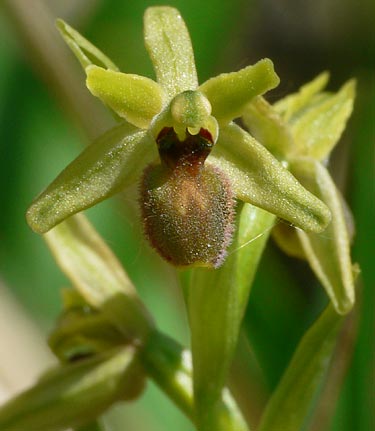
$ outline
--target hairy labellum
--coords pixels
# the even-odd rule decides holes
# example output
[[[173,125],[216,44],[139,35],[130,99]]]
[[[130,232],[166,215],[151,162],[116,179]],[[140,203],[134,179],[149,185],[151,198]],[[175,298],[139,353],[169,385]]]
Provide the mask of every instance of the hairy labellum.
[[[172,128],[166,128],[161,131],[157,140],[162,164],[148,166],[144,172],[141,185],[141,197],[140,201],[145,233],[151,244],[164,259],[177,266],[194,266],[218,267],[222,263],[232,236],[233,228],[234,201],[229,181],[223,172],[212,166],[204,163],[213,145],[209,132],[203,129],[195,136],[187,132],[185,140],[180,142]]]

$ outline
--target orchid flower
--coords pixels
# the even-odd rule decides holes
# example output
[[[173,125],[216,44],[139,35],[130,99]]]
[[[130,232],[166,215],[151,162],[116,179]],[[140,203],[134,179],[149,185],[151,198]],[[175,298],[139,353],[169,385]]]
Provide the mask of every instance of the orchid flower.
[[[312,269],[326,291],[338,313],[345,314],[351,310],[355,301],[354,279],[359,267],[351,263],[350,244],[354,231],[354,223],[348,207],[336,186],[327,169],[331,152],[339,140],[352,111],[355,94],[355,81],[350,79],[337,93],[323,91],[328,81],[329,73],[323,73],[301,88],[297,93],[289,95],[272,106],[261,97],[257,97],[246,107],[243,117],[244,123],[259,141],[284,163],[304,186],[326,203],[332,213],[332,221],[323,234],[302,231],[283,224],[276,225],[273,231],[273,236],[279,246],[290,256],[307,259]],[[279,142],[277,148],[273,142]]]
[[[279,82],[271,61],[264,59],[237,72],[221,74],[199,85],[190,38],[183,20],[176,9],[169,7],[153,7],[146,10],[144,21],[144,37],[156,74],[156,81],[146,77],[120,72],[111,60],[67,24],[59,19],[58,27],[65,40],[81,63],[86,73],[88,89],[116,114],[121,122],[86,148],[34,201],[27,212],[28,223],[36,232],[44,233],[67,218],[94,205],[136,183],[140,183],[140,195],[139,199],[145,232],[151,244],[166,260],[179,267],[195,266],[218,267],[223,261],[232,238],[236,200],[251,203],[308,232],[321,232],[330,222],[330,211],[324,203],[310,192],[258,141],[233,121],[244,113],[246,107],[252,100],[277,86]]]

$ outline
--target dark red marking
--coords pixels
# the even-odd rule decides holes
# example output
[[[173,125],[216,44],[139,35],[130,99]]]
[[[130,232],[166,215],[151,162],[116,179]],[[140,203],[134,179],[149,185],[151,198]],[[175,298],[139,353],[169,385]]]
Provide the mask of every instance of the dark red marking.
[[[193,175],[198,174],[206,159],[210,153],[213,146],[213,141],[212,136],[208,130],[201,128],[199,133],[197,135],[193,135],[186,131],[186,138],[182,141],[179,140],[176,133],[173,128],[165,127],[160,132],[156,140],[158,147],[159,153],[162,163],[172,170],[179,168],[185,168]]]

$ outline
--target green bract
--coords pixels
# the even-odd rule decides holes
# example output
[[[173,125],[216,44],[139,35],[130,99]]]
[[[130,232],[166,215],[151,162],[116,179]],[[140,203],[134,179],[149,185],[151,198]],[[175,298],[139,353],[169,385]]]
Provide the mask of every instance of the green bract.
[[[37,384],[2,406],[0,413],[0,423],[2,431],[18,431],[30,429],[42,431],[60,431],[72,427],[79,427],[95,419],[116,402],[136,397],[143,387],[143,371],[140,366],[136,349],[130,346],[110,350],[99,355],[70,364],[60,366],[42,377]]]
[[[329,295],[337,312],[341,314],[347,313],[353,306],[355,299],[353,269],[350,256],[350,242],[352,223],[347,207],[326,168],[330,153],[340,138],[352,110],[355,93],[355,84],[352,80],[347,83],[336,93],[322,92],[328,80],[328,73],[323,73],[311,82],[303,86],[298,93],[290,95],[271,106],[261,96],[254,99],[246,108],[243,118],[245,123],[257,139],[277,157],[287,165],[292,173],[304,186],[328,206],[332,215],[332,221],[323,234],[309,233],[283,225],[275,226],[274,237],[279,245],[286,253],[296,257],[306,257],[311,267]]]
[[[140,180],[142,171],[151,162],[144,174],[140,202],[145,224],[145,230],[156,249],[173,264],[181,266],[217,266],[222,263],[233,232],[232,216],[235,198],[262,208],[298,227],[310,232],[321,232],[330,221],[330,212],[325,204],[304,188],[277,159],[245,131],[233,124],[232,120],[242,115],[246,106],[256,97],[275,87],[279,82],[271,61],[266,58],[237,72],[217,76],[199,86],[189,34],[178,11],[169,7],[153,7],[145,12],[145,42],[155,69],[157,80],[119,72],[114,64],[102,53],[63,21],[57,21],[62,35],[85,69],[88,89],[98,97],[122,119],[122,123],[98,139],[71,163],[33,203],[27,213],[28,224],[37,232],[44,233],[70,216],[92,206]],[[205,225],[208,233],[217,232],[218,237],[212,244],[201,240]],[[173,201],[178,194],[180,198],[178,205],[173,205]],[[165,205],[168,196],[172,205]],[[163,185],[164,189],[162,193],[157,189]],[[216,201],[210,197],[217,193]],[[213,247],[209,253],[206,247]],[[179,219],[175,227],[173,221]]]

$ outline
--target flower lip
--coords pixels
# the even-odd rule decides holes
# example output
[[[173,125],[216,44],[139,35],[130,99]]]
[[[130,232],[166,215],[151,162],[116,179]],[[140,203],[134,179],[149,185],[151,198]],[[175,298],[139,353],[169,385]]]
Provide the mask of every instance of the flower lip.
[[[224,261],[228,247],[232,240],[234,229],[234,208],[235,202],[230,182],[224,172],[212,165],[200,163],[190,164],[190,160],[186,163],[182,163],[171,169],[164,164],[150,164],[144,171],[140,185],[140,206],[144,228],[144,232],[152,247],[167,261],[177,267],[197,267],[218,268]],[[166,132],[174,133],[172,128]],[[191,137],[196,140],[196,134]]]

